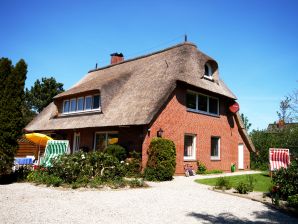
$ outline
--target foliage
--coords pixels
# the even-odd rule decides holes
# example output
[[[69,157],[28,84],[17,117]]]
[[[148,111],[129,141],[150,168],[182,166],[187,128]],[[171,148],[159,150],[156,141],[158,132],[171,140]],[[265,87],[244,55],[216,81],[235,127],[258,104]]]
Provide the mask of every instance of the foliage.
[[[126,150],[122,146],[115,144],[111,144],[113,145],[108,145],[106,149],[105,150],[106,153],[115,157],[120,161],[124,161],[127,157]]]
[[[254,169],[268,170],[269,160],[269,148],[286,148],[290,149],[291,154],[298,157],[298,126],[293,126],[284,129],[277,132],[269,132],[265,130],[253,130],[250,135],[254,145],[256,149],[256,152],[251,152],[251,168]]]
[[[26,94],[25,92],[26,100],[26,104],[30,111],[38,112],[38,113],[42,111],[44,107],[46,107],[53,99],[53,97],[60,93],[64,91],[63,86],[63,84],[56,81],[55,78],[51,77],[49,78],[43,77],[41,80],[37,79],[29,91],[26,87]]]
[[[196,172],[196,174],[205,174],[205,173],[207,169],[206,167],[202,162],[198,161],[197,162],[197,168],[198,168]]]
[[[291,97],[290,99],[287,95],[285,98],[285,99],[280,102],[279,111],[277,111],[277,113],[279,120],[284,121],[286,123],[291,123],[293,120],[292,115],[290,110],[291,108]]]
[[[243,182],[239,182],[237,186],[236,187],[237,192],[241,194],[247,194],[250,190],[249,191],[249,186],[248,184]]]
[[[144,179],[134,179],[129,181],[128,182],[129,186],[132,188],[144,187],[145,185],[144,181],[142,180]]]
[[[21,136],[23,127],[24,127],[24,122],[22,110],[24,99],[24,87],[26,78],[27,68],[25,61],[21,59],[14,67],[11,61],[6,58],[0,58],[0,134],[0,176],[3,175],[9,174],[13,165],[14,157],[18,145],[16,140]]]
[[[294,194],[296,195],[289,196],[287,202],[288,202],[288,206],[298,209],[298,194]]]
[[[271,186],[271,179],[268,174],[269,173],[261,173],[259,174],[245,175],[241,175],[225,177],[230,182],[231,186],[231,187],[236,188],[239,182],[243,182],[248,184],[249,186],[250,184],[250,177],[252,181],[252,188],[254,191],[267,192],[268,192],[269,186]],[[206,184],[211,186],[215,186],[219,178],[210,178],[206,179],[200,179],[196,180],[197,183]]]
[[[252,124],[250,123],[249,122],[248,117],[247,119],[247,115],[246,117],[242,112],[241,114],[241,118],[244,124],[245,129],[246,129],[248,132]]]
[[[112,188],[120,188],[128,185],[132,187],[139,187],[144,186],[143,180],[124,180],[124,176],[126,172],[126,166],[123,161],[121,162],[115,157],[106,153],[100,152],[91,152],[89,153],[79,152],[71,155],[63,155],[52,161],[53,167],[47,168],[41,168],[30,173],[27,178],[30,181],[39,184],[45,184],[48,186],[58,186],[62,185],[71,186],[73,189],[81,187],[88,187],[97,188],[105,186],[108,186]]]
[[[290,100],[291,98],[290,107],[293,121],[298,121],[298,89],[296,89],[292,92],[293,93],[289,95]]]
[[[298,194],[298,171],[297,173],[298,167],[298,162],[297,158],[291,162],[290,166],[286,169],[282,168],[274,172],[272,177],[272,181],[275,187],[277,192],[282,199],[286,199],[290,196],[297,194]]]
[[[150,144],[148,151],[148,158],[147,165],[145,169],[144,174],[146,179],[152,181],[163,181],[172,180],[172,178],[175,172],[176,162],[176,151],[175,144],[170,140],[162,138],[153,138]]]
[[[140,153],[134,151],[130,153],[130,158],[126,159],[126,177],[140,177],[141,175],[141,158]]]
[[[100,152],[93,152],[87,153],[79,152],[74,154],[68,155],[62,155],[57,159],[53,161],[53,167],[49,168],[49,173],[57,176],[64,180],[67,183],[77,182],[78,180],[82,180],[83,177],[92,178],[99,177],[103,180],[113,179],[119,177],[123,177],[125,169],[123,164],[122,164],[114,157],[108,154]]]
[[[231,185],[229,180],[225,177],[219,177],[216,182],[215,187],[217,189],[227,190],[231,188]]]

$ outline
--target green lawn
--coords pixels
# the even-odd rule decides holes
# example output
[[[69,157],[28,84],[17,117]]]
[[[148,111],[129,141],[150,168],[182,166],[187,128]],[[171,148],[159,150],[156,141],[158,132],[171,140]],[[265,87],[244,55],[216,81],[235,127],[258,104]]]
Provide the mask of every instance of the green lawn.
[[[254,177],[255,181],[255,184],[254,191],[264,192],[268,192],[268,190],[271,185],[271,179],[268,174],[269,173],[261,173],[259,174],[250,174]],[[249,175],[237,175],[239,176],[234,176],[224,177],[227,178],[229,180],[233,188],[235,188],[240,181],[247,182],[247,176]],[[217,178],[212,178],[208,179],[200,179],[194,180],[198,183],[204,184],[212,186],[215,186],[216,182],[219,179]]]

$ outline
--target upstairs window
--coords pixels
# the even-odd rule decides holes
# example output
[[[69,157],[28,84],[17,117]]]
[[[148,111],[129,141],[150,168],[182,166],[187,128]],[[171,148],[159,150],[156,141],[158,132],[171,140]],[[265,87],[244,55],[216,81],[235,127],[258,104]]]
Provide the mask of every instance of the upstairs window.
[[[96,110],[96,111],[100,110],[100,95],[92,95],[94,96],[89,96],[76,98],[64,100],[63,105],[63,111],[62,109],[63,114],[77,113],[80,112],[91,111]]]
[[[207,62],[204,66],[205,71],[204,72],[204,76],[208,78],[211,78],[212,80],[213,71],[211,65],[208,63]]]
[[[63,104],[63,113],[68,113],[69,111],[69,100],[65,100]]]
[[[77,104],[77,111],[83,111],[84,109],[84,97],[80,97],[79,99],[78,97]]]
[[[85,110],[91,110],[92,108],[92,96],[89,96],[85,97]]]
[[[186,106],[189,111],[196,112],[213,115],[219,115],[219,99],[217,98],[206,95],[201,94],[190,91],[189,90],[186,94]]]
[[[70,102],[70,108],[69,112],[75,112],[76,110],[76,99],[71,99]]]

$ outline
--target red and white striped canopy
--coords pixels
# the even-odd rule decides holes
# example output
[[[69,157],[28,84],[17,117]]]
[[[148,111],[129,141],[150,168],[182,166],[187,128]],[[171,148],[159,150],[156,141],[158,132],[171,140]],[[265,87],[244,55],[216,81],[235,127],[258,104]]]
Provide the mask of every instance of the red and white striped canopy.
[[[290,160],[289,149],[282,149],[274,148],[270,148],[269,151],[270,170],[271,171],[277,170],[282,167],[287,168],[290,163]]]

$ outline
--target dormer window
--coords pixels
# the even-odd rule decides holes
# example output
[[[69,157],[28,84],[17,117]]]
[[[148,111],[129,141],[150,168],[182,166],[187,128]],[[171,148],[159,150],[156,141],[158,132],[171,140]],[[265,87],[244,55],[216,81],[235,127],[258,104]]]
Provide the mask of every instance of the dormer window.
[[[89,112],[96,111],[101,111],[100,104],[101,106],[100,95],[98,94],[96,95],[92,95],[83,97],[75,98],[68,99],[64,100],[63,104],[63,108],[62,113],[65,114],[72,114]]]
[[[206,63],[204,67],[205,71],[204,73],[204,77],[211,79],[212,79],[213,71],[211,65],[208,63]]]

